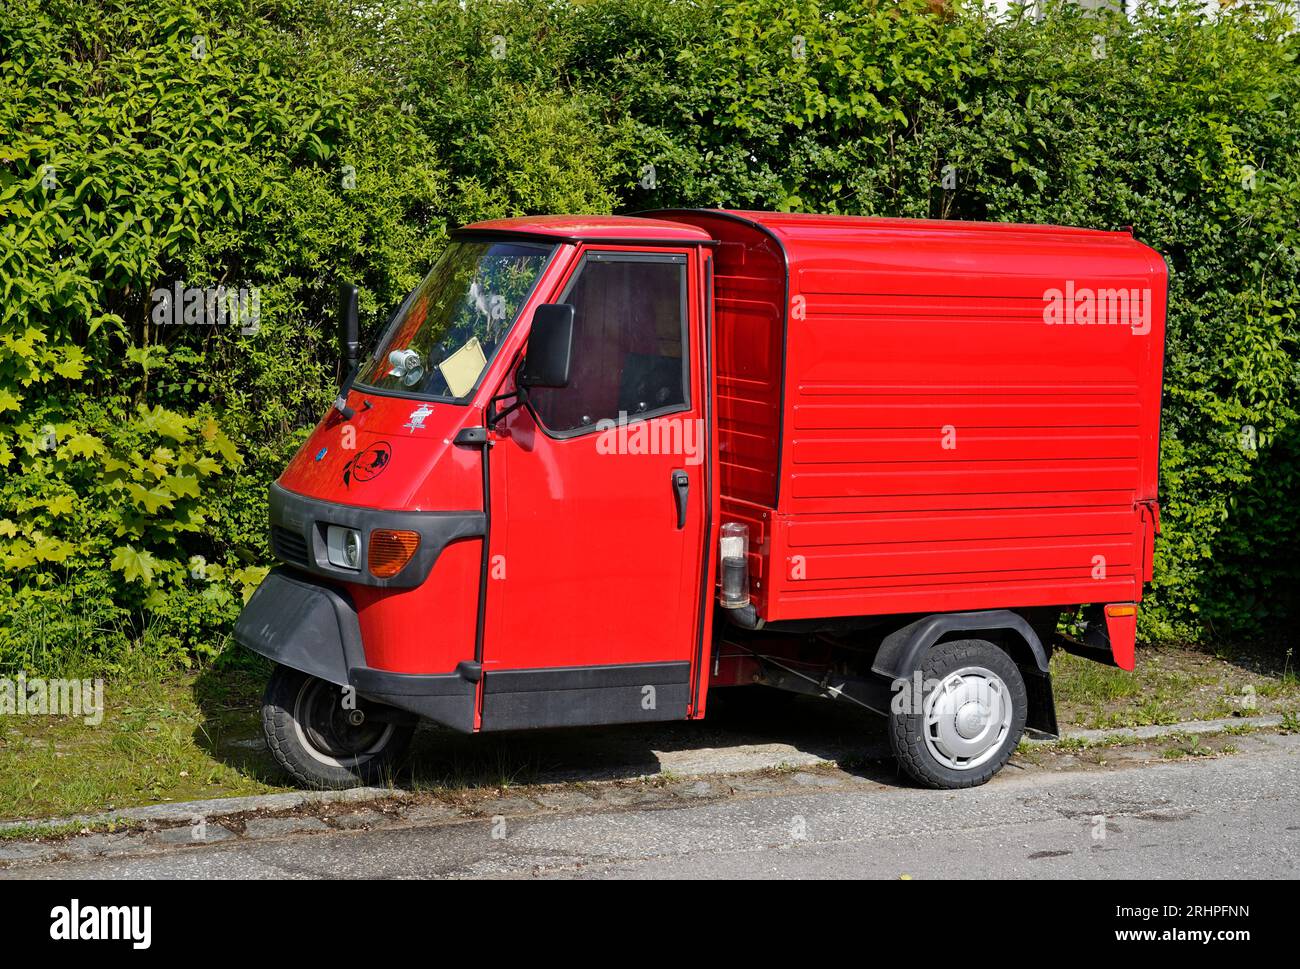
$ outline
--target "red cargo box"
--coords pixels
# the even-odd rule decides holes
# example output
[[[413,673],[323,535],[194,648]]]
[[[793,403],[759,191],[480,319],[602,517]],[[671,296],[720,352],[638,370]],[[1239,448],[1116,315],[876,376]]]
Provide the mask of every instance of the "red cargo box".
[[[1157,477],[1167,272],[1162,256],[1124,232],[1016,225],[741,212],[674,211],[659,216],[700,226],[717,238],[715,276],[719,444],[724,517],[748,521],[752,530],[751,588],[761,618],[772,620],[1137,601],[1150,574]]]

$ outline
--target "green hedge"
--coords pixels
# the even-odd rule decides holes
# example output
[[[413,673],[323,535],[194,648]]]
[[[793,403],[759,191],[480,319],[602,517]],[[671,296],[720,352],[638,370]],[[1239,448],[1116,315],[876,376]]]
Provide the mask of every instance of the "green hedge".
[[[1137,21],[1085,16],[1071,6],[996,22],[975,8],[932,12],[926,2],[599,0],[579,5],[538,0],[390,1],[356,6],[325,0],[6,0],[0,46],[0,669],[181,662],[221,651],[241,601],[266,568],[264,490],[328,401],[338,368],[330,319],[336,280],[357,279],[371,331],[420,275],[454,224],[512,214],[701,205],[1133,227],[1168,258],[1172,271],[1162,461],[1164,533],[1142,632],[1150,639],[1284,638],[1300,612],[1297,268],[1300,248],[1300,44],[1288,20],[1264,7],[1234,7],[1213,23],[1173,7]],[[257,327],[162,325],[155,291],[184,287],[255,287],[260,298]]]

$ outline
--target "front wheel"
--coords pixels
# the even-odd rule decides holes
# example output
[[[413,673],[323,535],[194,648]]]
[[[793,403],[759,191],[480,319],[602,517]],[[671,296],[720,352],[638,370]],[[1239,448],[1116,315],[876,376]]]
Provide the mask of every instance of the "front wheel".
[[[277,762],[303,787],[337,789],[390,782],[416,728],[413,719],[396,710],[352,695],[341,687],[289,667],[277,666],[268,684],[262,707],[263,730],[269,747]]]
[[[998,772],[1014,752],[1024,729],[1027,710],[1027,694],[1022,674],[1009,656],[994,644],[979,640],[961,640],[939,644],[928,651],[921,664],[921,688],[917,697],[913,679],[903,695],[896,695],[889,718],[889,742],[901,767],[917,782],[933,788],[955,789],[982,785]]]

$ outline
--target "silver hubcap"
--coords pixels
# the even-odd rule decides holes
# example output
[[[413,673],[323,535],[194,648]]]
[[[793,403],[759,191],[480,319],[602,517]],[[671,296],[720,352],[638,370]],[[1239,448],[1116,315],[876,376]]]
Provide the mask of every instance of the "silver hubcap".
[[[1013,709],[1006,685],[997,674],[985,668],[966,667],[948,674],[928,696],[924,706],[925,739],[928,750],[939,763],[954,770],[969,770],[984,764],[998,752],[1010,729]]]

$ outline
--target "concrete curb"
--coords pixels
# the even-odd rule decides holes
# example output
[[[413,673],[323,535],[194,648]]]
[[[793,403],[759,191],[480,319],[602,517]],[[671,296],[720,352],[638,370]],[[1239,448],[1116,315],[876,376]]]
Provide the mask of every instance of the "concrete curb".
[[[169,823],[191,823],[202,817],[224,816],[255,811],[283,811],[314,804],[365,802],[409,794],[401,789],[368,787],[337,791],[333,790],[294,792],[212,799],[135,807],[99,814],[0,822],[0,832],[27,827],[43,828],[100,825],[115,821]]]
[[[1025,740],[1032,745],[1048,745],[1065,741],[1082,741],[1090,743],[1101,743],[1120,740],[1149,740],[1173,734],[1212,734],[1239,727],[1258,728],[1270,728],[1280,726],[1283,721],[1282,715],[1262,715],[1253,717],[1232,717],[1203,721],[1189,721],[1167,725],[1154,725],[1125,728],[1073,731],[1063,734],[1060,741]]]
[[[0,822],[0,832],[22,828],[49,828],[103,825],[114,821],[163,824],[191,824],[200,819],[258,811],[284,811],[310,805],[342,803],[360,803],[413,794],[403,789],[370,787],[338,791],[307,791],[213,799],[144,806],[103,813]],[[738,773],[785,767],[805,767],[825,762],[826,757],[812,755],[789,745],[771,744],[746,749],[746,756],[737,756],[735,752],[698,750],[683,759],[671,758],[664,768],[680,776]],[[1148,740],[1174,734],[1212,734],[1239,727],[1268,728],[1280,726],[1284,718],[1278,714],[1127,728],[1075,731],[1064,734],[1060,740],[1023,740],[1029,746],[1048,746],[1066,741],[1083,741],[1089,743],[1130,740]],[[710,753],[726,756],[709,757]]]

